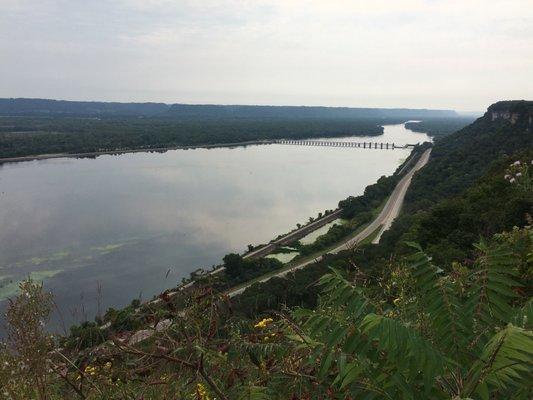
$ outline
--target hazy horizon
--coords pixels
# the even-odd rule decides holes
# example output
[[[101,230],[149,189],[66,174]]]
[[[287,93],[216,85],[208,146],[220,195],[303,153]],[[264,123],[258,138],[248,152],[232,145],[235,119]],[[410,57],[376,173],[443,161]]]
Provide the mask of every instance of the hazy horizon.
[[[2,11],[0,15],[0,98],[39,98],[80,101],[147,102],[198,104],[219,104],[450,109],[462,112],[480,112],[496,101],[532,98],[533,46],[533,9],[529,0],[475,0],[464,2],[453,0],[350,1],[342,0],[326,3],[322,1],[225,0],[221,1],[121,0],[114,2],[99,0],[91,2],[56,0],[0,0]]]
[[[38,97],[0,97],[0,99],[14,99],[37,100],[48,100],[57,101],[80,102],[111,103],[121,103],[125,104],[130,103],[141,104],[145,104],[149,103],[154,104],[164,104],[169,106],[176,105],[222,106],[239,106],[292,107],[306,107],[343,108],[366,109],[364,108],[375,109],[421,109],[445,111],[455,111],[460,114],[477,113],[482,113],[487,110],[455,110],[451,108],[444,108],[434,109],[426,107],[406,107],[402,106],[382,107],[377,106],[373,107],[367,107],[363,105],[335,105],[335,106],[320,104],[256,104],[252,103],[248,104],[236,103],[211,103],[207,102],[203,103],[188,103],[177,101],[130,101],[89,99],[79,100],[81,99],[50,98]],[[522,99],[504,99],[507,100],[524,100]]]

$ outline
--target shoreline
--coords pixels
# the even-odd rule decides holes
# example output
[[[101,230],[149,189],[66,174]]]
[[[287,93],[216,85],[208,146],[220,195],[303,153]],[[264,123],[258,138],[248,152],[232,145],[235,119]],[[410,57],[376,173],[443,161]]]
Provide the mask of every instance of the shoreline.
[[[13,163],[29,161],[63,158],[91,158],[103,155],[118,155],[145,152],[159,152],[163,153],[168,151],[175,150],[203,149],[220,148],[245,147],[249,145],[262,145],[273,144],[277,141],[273,139],[267,139],[265,140],[259,140],[242,142],[222,143],[177,146],[154,148],[146,148],[119,150],[113,150],[93,152],[71,153],[55,153],[12,157],[0,158],[0,165],[6,163]]]

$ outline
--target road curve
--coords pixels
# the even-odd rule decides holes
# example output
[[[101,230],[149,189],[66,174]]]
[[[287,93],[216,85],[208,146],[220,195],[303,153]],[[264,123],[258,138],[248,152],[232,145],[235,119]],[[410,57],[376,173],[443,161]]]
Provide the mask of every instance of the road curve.
[[[352,248],[372,234],[380,227],[380,231],[372,243],[378,243],[383,232],[390,228],[394,220],[398,215],[400,211],[407,191],[410,185],[413,175],[419,170],[427,164],[432,149],[428,149],[422,155],[415,165],[398,183],[378,216],[364,229],[356,235],[343,242],[343,243],[331,250],[327,251],[327,254],[335,254],[348,249]],[[281,277],[285,276],[289,273],[303,268],[310,264],[314,263],[321,260],[323,256],[321,255],[314,259],[303,262],[280,272],[255,281],[244,286],[235,289],[231,289],[226,293],[230,298],[241,293],[247,288],[255,283],[268,281],[273,277]]]

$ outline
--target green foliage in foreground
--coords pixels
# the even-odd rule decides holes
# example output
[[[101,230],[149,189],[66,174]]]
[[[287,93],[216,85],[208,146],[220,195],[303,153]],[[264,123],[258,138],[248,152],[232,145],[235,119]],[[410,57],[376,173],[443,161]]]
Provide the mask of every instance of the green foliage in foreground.
[[[356,399],[530,399],[532,394],[533,360],[533,305],[521,285],[531,274],[533,259],[533,231],[527,227],[494,236],[491,240],[477,243],[477,256],[470,268],[458,263],[438,268],[417,244],[406,259],[394,265],[389,274],[381,278],[377,286],[371,285],[361,271],[352,267],[345,276],[334,270],[320,278],[321,295],[318,307],[270,314],[258,322],[233,317],[231,302],[206,287],[190,295],[183,310],[171,316],[167,328],[138,343],[128,344],[126,338],[118,336],[111,342],[90,351],[70,353],[60,349],[35,354],[46,354],[41,364],[28,363],[26,337],[42,337],[42,325],[31,322],[43,317],[40,312],[31,313],[32,307],[45,296],[38,285],[33,284],[27,300],[17,300],[18,306],[10,312],[9,322],[17,324],[22,314],[29,323],[24,338],[13,336],[0,353],[0,396],[10,399],[53,399],[72,398],[95,399]],[[35,372],[39,372],[41,381],[46,383],[44,391],[32,385]]]

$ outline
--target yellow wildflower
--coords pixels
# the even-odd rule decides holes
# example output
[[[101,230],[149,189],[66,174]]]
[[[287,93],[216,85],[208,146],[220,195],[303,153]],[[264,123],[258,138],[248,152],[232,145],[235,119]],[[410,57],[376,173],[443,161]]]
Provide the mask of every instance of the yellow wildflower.
[[[266,327],[269,323],[273,322],[273,319],[271,318],[265,318],[254,325],[254,328],[257,328],[262,329]]]
[[[87,374],[91,375],[95,375],[97,370],[97,368],[89,365],[85,367],[84,372]]]
[[[266,371],[266,363],[263,361],[261,361],[259,365],[260,370],[262,371]]]
[[[196,395],[198,400],[210,400],[210,398],[206,389],[203,384],[199,383],[196,386]]]

